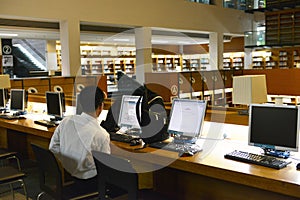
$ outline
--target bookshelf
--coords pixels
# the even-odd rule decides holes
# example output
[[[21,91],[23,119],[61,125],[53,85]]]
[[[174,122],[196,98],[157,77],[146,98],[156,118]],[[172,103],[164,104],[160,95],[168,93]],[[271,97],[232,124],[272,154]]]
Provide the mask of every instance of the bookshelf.
[[[233,69],[237,70],[245,68],[244,67],[244,52],[235,52],[231,53],[224,53],[223,56],[223,69],[228,70]]]
[[[299,7],[294,9],[287,9],[277,11],[267,12],[265,13],[266,29],[266,45],[291,45],[300,44],[300,11]]]
[[[279,53],[279,62],[278,64],[279,68],[288,68],[290,66],[289,63],[290,62],[289,58],[288,51],[280,50]]]

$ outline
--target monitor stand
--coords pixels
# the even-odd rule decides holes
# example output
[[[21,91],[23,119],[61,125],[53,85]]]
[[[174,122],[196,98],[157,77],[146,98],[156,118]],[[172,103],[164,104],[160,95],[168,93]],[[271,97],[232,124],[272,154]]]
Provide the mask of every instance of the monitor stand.
[[[62,119],[62,117],[59,117],[55,116],[54,118],[50,118],[50,121],[55,122],[61,121]]]
[[[197,140],[197,138],[195,137],[183,136],[179,136],[181,137],[174,137],[174,143],[189,143],[194,144]]]
[[[282,158],[286,158],[285,159],[289,158],[290,154],[290,152],[289,151],[277,150],[267,148],[263,148],[265,156],[266,155]]]

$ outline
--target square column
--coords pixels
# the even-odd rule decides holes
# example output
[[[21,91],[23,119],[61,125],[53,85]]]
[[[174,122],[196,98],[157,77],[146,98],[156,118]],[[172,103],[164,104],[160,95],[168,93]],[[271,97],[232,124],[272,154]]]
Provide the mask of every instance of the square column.
[[[80,44],[80,21],[76,19],[69,19],[67,20],[61,20],[60,23],[60,36],[61,48],[62,70],[62,76],[72,76],[81,75],[81,65]]]
[[[54,40],[47,40],[46,58],[46,64],[49,74],[50,75],[54,75],[55,71],[57,71],[57,63],[56,46],[56,41]]]
[[[209,60],[210,66],[210,70],[214,70],[223,69],[223,51],[224,47],[223,40],[223,33],[211,32],[209,35],[209,48],[210,62]]]
[[[137,80],[140,84],[144,84],[145,80],[145,76],[144,73],[147,72],[152,72],[152,44],[151,40],[152,36],[152,31],[150,27],[142,27],[140,28],[136,28],[135,31],[135,35],[136,55],[136,74]]]

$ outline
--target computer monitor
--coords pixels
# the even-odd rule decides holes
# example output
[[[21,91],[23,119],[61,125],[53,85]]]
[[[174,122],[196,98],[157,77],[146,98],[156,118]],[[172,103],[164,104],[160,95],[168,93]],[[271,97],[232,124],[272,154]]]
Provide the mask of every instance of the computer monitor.
[[[120,109],[120,111],[118,121],[118,125],[120,128],[135,129],[141,129],[137,119],[136,110],[137,103],[140,97],[140,96],[127,95],[123,95],[122,98]]]
[[[0,89],[0,109],[5,109],[6,108],[6,104],[5,91],[4,89]]]
[[[63,115],[62,107],[61,96],[60,92],[53,92],[47,91],[46,94],[47,113],[48,115],[53,116],[54,116],[54,120],[56,120],[57,121],[62,119]]]
[[[265,154],[274,156],[287,158],[289,155],[289,151],[298,151],[299,130],[300,116],[299,106],[278,105],[274,104],[253,104],[248,108],[250,109],[249,124],[249,135],[248,144],[251,145],[260,147],[265,150]]]
[[[66,111],[65,97],[65,96],[64,92],[58,92],[60,93],[60,97],[62,109],[62,112],[65,113]]]
[[[178,99],[173,99],[172,108],[171,107],[170,118],[167,132],[175,138],[173,139],[184,140],[187,142],[194,143],[200,135],[203,125],[205,115],[206,111],[207,103],[205,100],[189,99],[180,99],[176,98]]]
[[[83,112],[82,107],[80,103],[79,96],[80,93],[77,93],[76,96],[76,115],[79,115]]]
[[[15,111],[24,111],[25,109],[25,90],[23,89],[11,89],[10,92],[10,110]]]

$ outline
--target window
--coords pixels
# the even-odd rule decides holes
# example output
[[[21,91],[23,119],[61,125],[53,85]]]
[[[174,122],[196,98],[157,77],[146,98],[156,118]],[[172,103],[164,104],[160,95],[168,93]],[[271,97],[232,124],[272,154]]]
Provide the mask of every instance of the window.
[[[194,2],[206,4],[211,4],[211,0],[190,0],[188,1]]]

